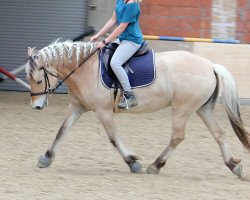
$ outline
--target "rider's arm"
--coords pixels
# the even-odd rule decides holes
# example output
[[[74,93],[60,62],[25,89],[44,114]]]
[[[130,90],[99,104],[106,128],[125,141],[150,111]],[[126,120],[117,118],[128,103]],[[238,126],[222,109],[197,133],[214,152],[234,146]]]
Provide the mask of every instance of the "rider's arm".
[[[118,37],[127,27],[129,24],[128,22],[124,22],[126,23],[122,23],[108,36],[105,40],[105,42],[108,43],[112,41]]]
[[[112,16],[109,20],[98,33],[98,35],[97,33],[98,37],[101,37],[102,36],[115,26],[117,22],[116,15],[115,11],[114,11]]]

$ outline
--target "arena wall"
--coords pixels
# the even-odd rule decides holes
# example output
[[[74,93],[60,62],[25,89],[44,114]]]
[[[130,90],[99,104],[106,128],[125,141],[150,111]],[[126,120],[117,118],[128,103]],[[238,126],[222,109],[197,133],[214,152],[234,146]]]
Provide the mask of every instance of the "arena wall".
[[[250,0],[238,0],[237,9],[237,24],[236,37],[243,43],[250,43]]]
[[[187,0],[183,1],[177,0],[144,0],[142,4],[142,9],[141,24],[144,35],[159,35],[183,37],[213,38],[232,39],[240,40],[241,43],[250,43],[250,0],[201,0],[197,1],[193,0]]]
[[[144,0],[141,7],[142,9],[141,24],[144,35],[162,35],[184,37],[210,37],[211,21],[211,0],[202,0],[198,1],[192,0],[187,0],[183,1],[177,0]]]

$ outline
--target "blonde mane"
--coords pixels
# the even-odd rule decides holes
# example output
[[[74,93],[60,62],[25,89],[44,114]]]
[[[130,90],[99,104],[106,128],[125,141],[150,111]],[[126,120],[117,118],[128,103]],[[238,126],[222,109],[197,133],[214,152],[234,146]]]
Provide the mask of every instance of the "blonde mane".
[[[40,50],[36,51],[34,47],[32,50],[32,54],[28,60],[29,61],[26,65],[26,73],[35,77],[36,77],[35,72],[39,70],[40,67],[50,68],[54,70],[58,67],[71,67],[76,68],[80,66],[90,54],[91,54],[97,49],[96,44],[97,43],[89,42],[81,42],[65,41],[61,42],[58,38],[57,40],[48,46],[45,47]],[[34,57],[38,57],[37,59]]]
[[[87,57],[96,50],[96,44],[91,42],[76,42],[68,41],[60,42],[58,38],[55,42],[48,46],[43,48],[38,52],[40,55],[44,65],[47,67],[58,66],[60,63],[60,66],[66,66],[64,65],[74,64],[74,67],[77,67],[84,62]]]

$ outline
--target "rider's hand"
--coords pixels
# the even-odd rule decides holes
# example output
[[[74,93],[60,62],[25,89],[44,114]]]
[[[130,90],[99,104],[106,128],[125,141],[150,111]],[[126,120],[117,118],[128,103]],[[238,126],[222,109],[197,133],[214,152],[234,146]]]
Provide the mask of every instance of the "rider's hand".
[[[92,42],[96,42],[99,38],[100,37],[96,34],[97,35],[92,36],[90,40]]]
[[[97,44],[97,48],[102,49],[106,46],[103,42],[100,42]]]

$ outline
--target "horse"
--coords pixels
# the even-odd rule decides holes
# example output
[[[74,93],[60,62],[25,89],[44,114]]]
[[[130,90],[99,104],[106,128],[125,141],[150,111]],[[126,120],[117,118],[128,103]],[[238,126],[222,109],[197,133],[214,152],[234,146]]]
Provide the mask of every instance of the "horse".
[[[242,177],[242,169],[241,160],[232,155],[224,132],[220,127],[216,118],[214,111],[217,100],[220,99],[226,111],[234,131],[245,149],[250,152],[250,139],[249,134],[244,126],[240,113],[240,106],[236,83],[233,78],[232,74],[222,65],[216,64],[207,59],[186,51],[170,51],[155,53],[156,78],[152,84],[145,87],[133,89],[139,105],[124,110],[118,109],[116,113],[131,113],[136,114],[153,112],[171,106],[172,112],[172,128],[170,141],[160,155],[156,158],[154,162],[147,167],[146,172],[150,174],[158,174],[161,168],[165,165],[167,160],[179,144],[184,140],[185,134],[185,128],[189,118],[193,113],[197,113],[208,128],[220,147],[225,165],[238,177]],[[88,42],[57,41],[39,50],[28,47],[28,56],[25,66],[28,81],[31,87],[31,106],[35,109],[43,109],[47,101],[49,93],[53,93],[64,81],[68,87],[68,93],[70,97],[70,101],[66,116],[51,146],[47,149],[46,153],[39,157],[37,166],[40,168],[45,168],[50,166],[54,160],[59,144],[62,139],[69,131],[80,116],[89,111],[94,111],[98,119],[103,126],[108,136],[110,141],[119,152],[129,167],[132,173],[140,173],[142,168],[142,163],[138,156],[125,145],[118,135],[115,123],[113,118],[114,108],[118,105],[111,97],[111,91],[105,87],[100,80],[100,71],[99,56],[97,50],[96,43]]]

